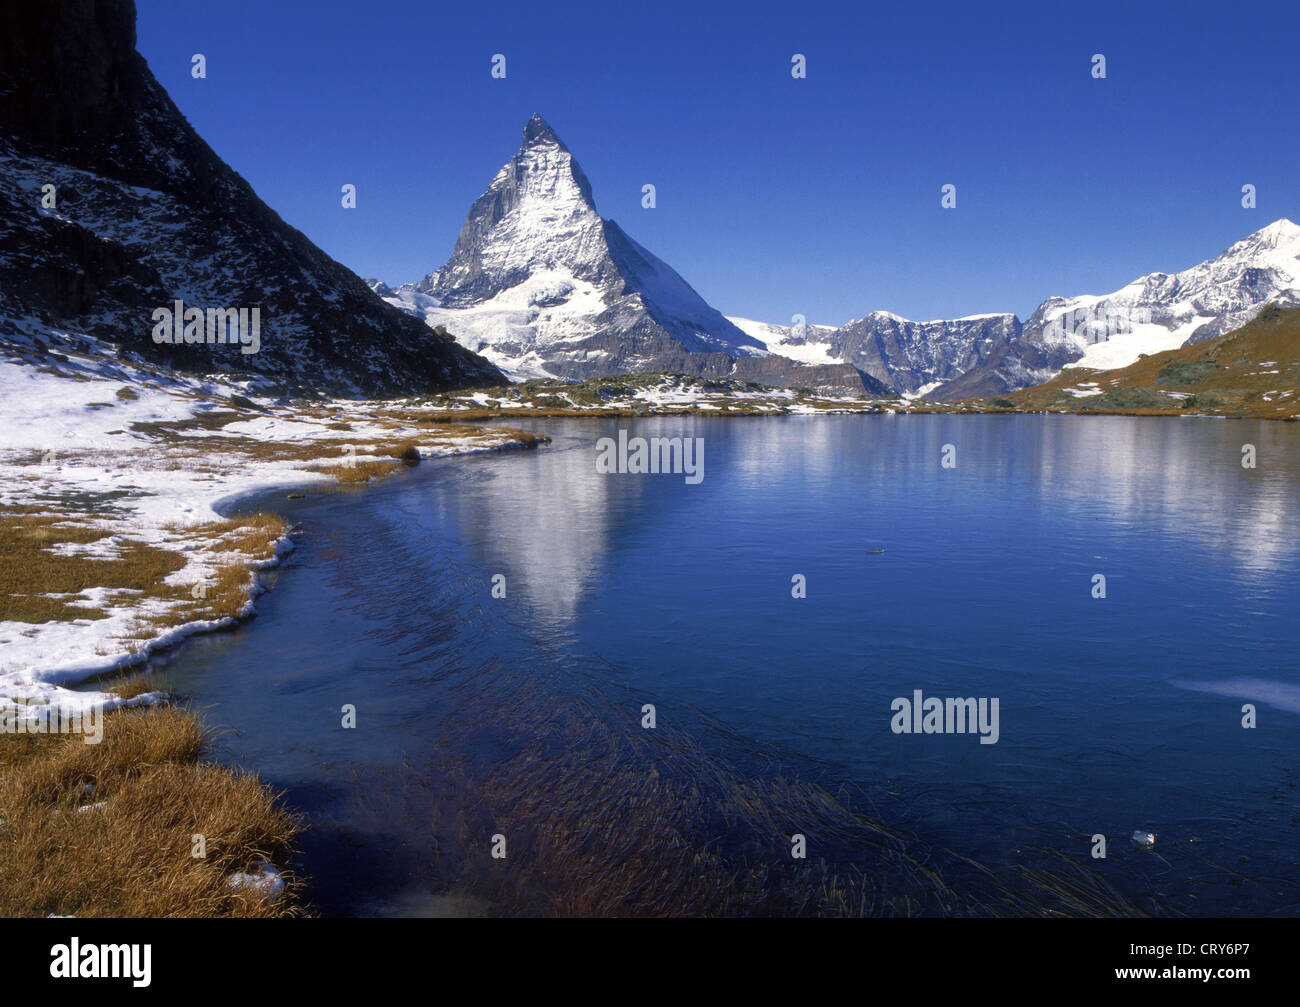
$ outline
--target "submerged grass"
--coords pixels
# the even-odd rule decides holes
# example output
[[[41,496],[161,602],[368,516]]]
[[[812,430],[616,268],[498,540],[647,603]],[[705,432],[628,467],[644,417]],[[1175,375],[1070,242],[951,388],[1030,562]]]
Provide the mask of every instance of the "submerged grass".
[[[479,702],[445,720],[444,748],[424,770],[407,769],[385,787],[371,780],[357,799],[376,822],[415,809],[433,823],[427,846],[438,854],[406,868],[436,889],[487,907],[488,914],[556,916],[1128,916],[1145,914],[1103,878],[1051,850],[1035,858],[1034,867],[994,872],[948,851],[931,848],[864,812],[865,796],[835,791],[791,771],[779,756],[740,739],[727,740],[720,751],[701,745],[699,734],[661,720],[654,730],[641,729],[629,709],[594,692],[574,698],[498,671],[488,704]],[[807,859],[791,856],[796,834],[806,841]],[[506,840],[506,858],[491,855],[496,835]],[[455,754],[485,751],[503,753],[484,761]],[[742,761],[726,747],[735,744],[745,749]]]

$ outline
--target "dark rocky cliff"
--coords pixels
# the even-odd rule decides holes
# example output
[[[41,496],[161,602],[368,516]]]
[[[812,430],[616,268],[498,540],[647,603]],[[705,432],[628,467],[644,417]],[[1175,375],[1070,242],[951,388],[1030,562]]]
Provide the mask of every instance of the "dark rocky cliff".
[[[0,339],[40,338],[52,329],[115,343],[117,352],[188,372],[253,372],[290,386],[306,386],[337,394],[382,395],[501,383],[502,375],[490,363],[379,299],[362,280],[285,222],[194,132],[135,49],[135,8],[132,0],[8,0],[0,9]],[[179,297],[190,307],[261,308],[261,348],[245,354],[237,344],[159,345],[152,340],[152,309],[170,306]],[[56,206],[42,207],[42,189],[54,185]]]

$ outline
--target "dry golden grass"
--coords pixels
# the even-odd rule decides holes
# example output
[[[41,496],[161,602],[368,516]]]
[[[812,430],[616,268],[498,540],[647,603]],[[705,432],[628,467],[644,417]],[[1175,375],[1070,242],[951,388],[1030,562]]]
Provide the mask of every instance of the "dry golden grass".
[[[131,699],[144,694],[155,692],[167,692],[162,683],[147,673],[138,673],[112,685],[110,691],[124,700]]]
[[[161,585],[149,596],[170,602],[165,610],[152,612],[136,620],[132,629],[122,638],[142,645],[157,636],[162,630],[196,621],[212,621],[239,617],[249,599],[253,584],[252,565],[274,557],[276,544],[287,532],[287,525],[278,515],[262,512],[238,518],[192,526],[172,526],[172,531],[200,543],[210,550],[227,555],[217,563],[215,572],[196,583]]]
[[[193,443],[182,435],[188,431],[219,431],[232,422],[253,418],[258,414],[252,411],[217,410],[208,410],[182,420],[158,421],[139,421],[132,424],[132,429],[159,439],[182,443]]]
[[[80,917],[302,916],[301,882],[290,876],[285,892],[271,904],[252,893],[233,892],[226,883],[230,873],[251,868],[263,857],[283,866],[301,825],[257,778],[198,761],[206,738],[196,718],[184,710],[164,707],[141,710],[119,710],[105,716],[103,742],[88,746],[80,735],[0,735],[0,916],[74,915]],[[206,858],[192,856],[197,835],[205,837]],[[78,808],[103,801],[105,806],[78,812]]]
[[[113,605],[133,606],[145,601],[164,601],[138,620],[122,639],[144,642],[156,636],[159,631],[188,622],[239,616],[247,602],[252,584],[250,565],[273,558],[276,542],[286,534],[285,522],[276,515],[264,513],[203,525],[171,527],[172,532],[218,555],[215,572],[199,583],[169,584],[166,579],[187,565],[185,553],[124,538],[109,556],[61,555],[50,550],[61,543],[88,544],[113,536],[115,517],[66,511],[54,513],[31,507],[0,509],[0,619],[37,623],[105,618]],[[94,588],[122,591],[103,608],[72,604],[79,592]]]
[[[363,484],[391,473],[400,467],[400,463],[396,461],[375,461],[358,459],[350,464],[323,466],[312,466],[309,470],[331,476],[338,482],[344,484]]]
[[[499,430],[507,434],[509,440],[522,444],[527,449],[533,449],[545,443],[550,443],[551,438],[544,434],[533,433],[511,428],[488,428]]]
[[[491,420],[555,418],[626,418],[687,416],[703,414],[710,416],[756,416],[771,415],[774,407],[744,400],[726,403],[714,403],[720,408],[704,411],[693,405],[680,406],[643,404],[578,407],[572,406],[474,407],[451,409],[430,408],[421,410],[393,411],[387,415],[408,425],[444,427],[460,423],[465,424]],[[830,409],[844,409],[843,401],[826,400],[826,405],[811,401],[803,404]],[[500,427],[482,427],[483,430],[502,431]]]
[[[431,409],[394,414],[401,417],[404,423],[423,426],[474,422],[514,417],[539,418],[560,418],[623,417],[632,418],[647,415],[652,411],[647,408],[635,408],[626,406],[586,409],[567,406],[563,407],[487,407],[456,409]],[[669,408],[661,411],[655,411],[655,415],[691,412],[686,409],[675,411]]]
[[[33,623],[103,618],[106,613],[96,608],[70,604],[78,593],[95,587],[134,592],[130,597],[156,593],[166,577],[185,566],[185,559],[174,552],[131,540],[120,543],[112,557],[58,554],[49,550],[59,543],[88,544],[108,537],[113,531],[91,525],[84,514],[32,515],[7,509],[0,512],[0,619]],[[51,594],[70,597],[45,597]]]
[[[404,464],[411,466],[419,464],[422,457],[417,443],[411,440],[407,440],[391,446],[388,450],[390,455]]]
[[[214,533],[219,534],[222,544],[245,554],[249,560],[265,560],[273,557],[276,544],[286,534],[287,528],[283,518],[265,511],[213,524],[200,526],[202,534]]]

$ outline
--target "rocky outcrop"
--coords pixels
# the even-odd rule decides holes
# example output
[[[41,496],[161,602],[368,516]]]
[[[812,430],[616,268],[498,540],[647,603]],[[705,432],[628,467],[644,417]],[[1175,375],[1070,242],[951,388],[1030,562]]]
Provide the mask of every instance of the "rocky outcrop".
[[[135,9],[131,0],[9,0],[0,10],[0,340],[47,340],[49,332],[76,333],[113,344],[118,353],[187,372],[256,374],[280,384],[342,394],[396,394],[501,382],[501,372],[476,355],[385,303],[359,278],[282,220],[191,128],[135,49]],[[257,353],[237,343],[158,344],[154,339],[154,308],[172,307],[177,298],[198,309],[259,309],[261,332]]]
[[[1020,335],[1020,321],[1011,314],[977,316],[963,319],[916,322],[879,310],[836,329],[827,337],[828,353],[851,363],[889,388],[901,394],[923,393],[978,366]]]

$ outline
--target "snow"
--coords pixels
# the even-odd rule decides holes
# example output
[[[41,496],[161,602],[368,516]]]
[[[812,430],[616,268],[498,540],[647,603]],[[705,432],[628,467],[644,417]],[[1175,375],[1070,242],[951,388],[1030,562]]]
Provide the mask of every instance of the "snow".
[[[213,430],[186,431],[183,451],[171,449],[132,427],[134,423],[184,421],[216,407],[230,409],[229,394],[249,394],[244,384],[185,378],[59,345],[64,362],[44,355],[21,334],[28,324],[0,345],[0,505],[54,507],[71,496],[97,501],[94,516],[78,520],[104,529],[104,536],[91,543],[58,543],[51,550],[62,555],[111,556],[129,540],[179,553],[186,564],[165,580],[173,584],[198,582],[228,553],[185,534],[187,527],[221,520],[220,511],[244,496],[269,489],[332,484],[330,476],[303,470],[314,460],[256,460],[222,453],[222,440],[237,436],[270,445],[319,444],[319,462],[338,463],[344,445],[413,439],[425,456],[497,449],[509,443],[504,434],[483,435],[468,427],[464,436],[442,437],[416,427],[391,426],[367,417],[383,404],[343,400],[324,403],[352,426],[346,431],[328,429],[327,419],[305,419],[268,401],[266,413]],[[139,619],[160,614],[171,603],[95,587],[68,599],[73,605],[105,611],[106,618],[45,622],[0,621],[0,698],[86,710],[94,706],[147,705],[163,698],[154,692],[125,702],[106,692],[74,691],[69,687],[106,671],[129,668],[191,635],[231,624],[231,619],[194,621],[167,629],[133,650]],[[276,544],[274,559],[253,566],[272,566],[293,547],[287,538]],[[131,388],[136,398],[118,398],[121,388]],[[44,341],[61,340],[63,333],[47,333]],[[251,597],[242,615],[256,611]],[[260,591],[252,573],[251,593]]]
[[[1103,370],[1122,368],[1135,363],[1142,354],[1150,355],[1181,347],[1195,330],[1213,319],[1207,316],[1196,315],[1173,330],[1150,323],[1134,324],[1132,331],[1114,334],[1107,340],[1088,345],[1081,358],[1067,365],[1067,369],[1079,367]]]
[[[900,323],[908,323],[913,321],[904,317],[888,311],[879,309],[869,312],[867,318],[881,318]]]
[[[1007,314],[1003,312],[993,312],[991,313],[982,313],[969,315],[951,319],[935,319],[922,324],[937,325],[943,324],[954,321],[960,322],[967,321],[979,321],[1003,317]]]
[[[928,394],[942,385],[944,381],[932,381],[922,385],[913,392],[903,394],[902,398],[908,401],[921,398]]]
[[[248,893],[265,901],[274,902],[287,886],[279,870],[267,860],[263,859],[256,864],[254,870],[249,872],[235,872],[227,878],[227,885],[232,891]]]
[[[1043,311],[1043,341],[1070,344],[1083,355],[1068,366],[1111,370],[1133,364],[1143,352],[1148,355],[1181,347],[1205,326],[1217,322],[1217,331],[1227,331],[1246,323],[1268,302],[1300,303],[1300,226],[1282,218],[1231,245],[1218,256],[1176,274],[1150,273],[1109,294],[1051,299],[1056,302]]]
[[[804,327],[804,342],[789,341],[795,339],[793,326],[781,326],[741,317],[728,316],[727,320],[763,345],[766,351],[807,364],[836,364],[845,362],[841,358],[831,353],[829,347],[829,338],[835,327],[809,324]]]
[[[543,365],[544,352],[591,336],[594,318],[608,307],[598,287],[573,276],[565,267],[544,268],[485,300],[463,308],[444,308],[437,299],[405,285],[386,301],[422,318],[430,326],[444,325],[462,345],[485,356],[514,381],[555,377]]]

